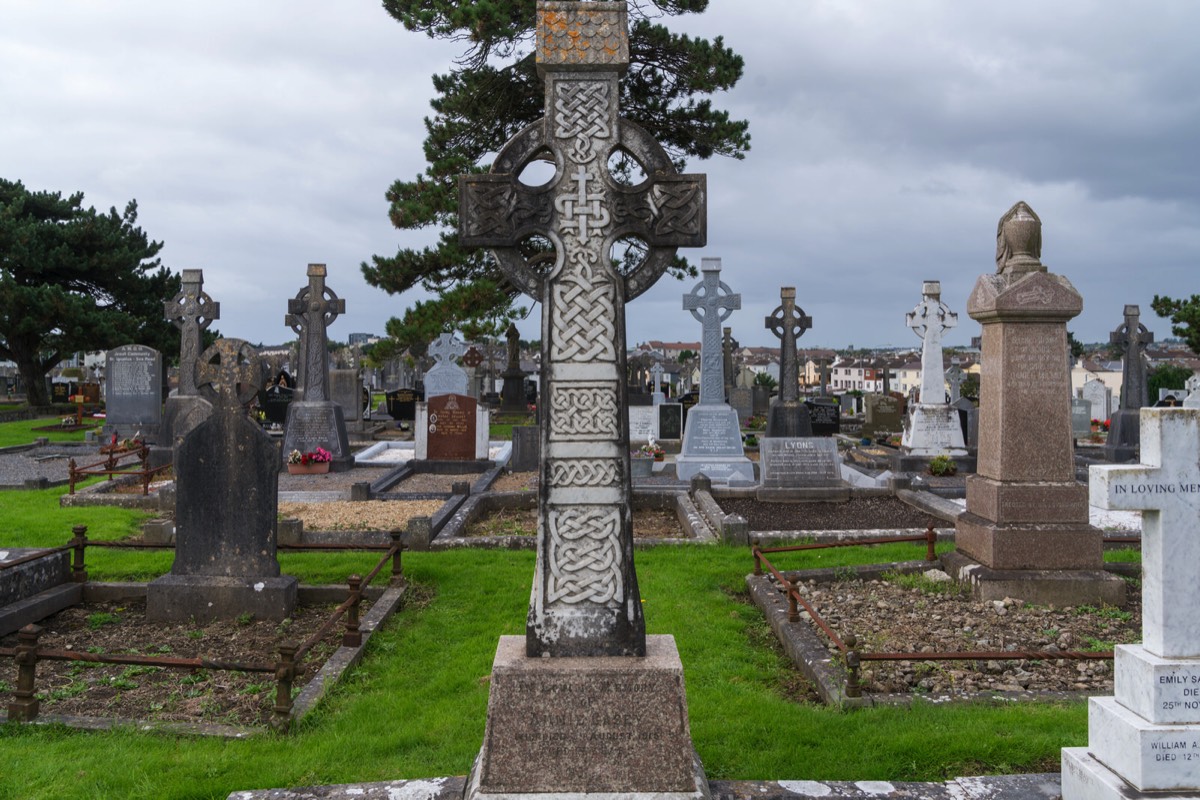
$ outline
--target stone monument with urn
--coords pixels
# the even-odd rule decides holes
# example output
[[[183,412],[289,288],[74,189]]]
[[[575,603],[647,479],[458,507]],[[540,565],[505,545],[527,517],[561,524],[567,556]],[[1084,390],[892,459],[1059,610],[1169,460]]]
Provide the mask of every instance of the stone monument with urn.
[[[1069,383],[1066,322],[1082,311],[1082,297],[1065,277],[1049,272],[1041,262],[1041,221],[1028,205],[1019,201],[1000,219],[997,235],[996,273],[979,277],[968,301],[968,313],[983,326],[977,473],[967,477],[966,511],[956,522],[956,551],[943,557],[948,573],[970,581],[974,594],[981,599],[1019,598],[1027,602],[1069,605],[1124,602],[1125,583],[1103,569],[1102,532],[1089,524],[1087,487],[1076,483],[1070,410],[1064,401]]]
[[[530,797],[543,795],[697,797],[708,795],[708,786],[691,745],[681,663],[672,636],[646,636],[633,558],[629,440],[625,413],[625,304],[647,290],[669,266],[678,247],[705,244],[706,185],[703,175],[678,175],[667,153],[645,131],[618,115],[619,81],[629,64],[625,2],[538,2],[535,62],[545,85],[545,117],[518,132],[499,152],[489,173],[459,178],[460,239],[464,246],[489,247],[510,281],[543,305],[540,408],[544,410],[540,467],[537,558],[525,637],[502,636],[493,666],[484,743],[467,784],[467,798]],[[623,274],[615,268],[610,254],[616,240],[633,234],[649,246],[642,264]],[[632,188],[616,181],[607,168],[610,155],[619,149],[637,161],[649,179]],[[555,176],[540,187],[526,187],[518,178],[525,166],[548,156],[555,165]],[[552,261],[546,269],[534,268],[522,253],[521,244],[535,237],[552,245]]]

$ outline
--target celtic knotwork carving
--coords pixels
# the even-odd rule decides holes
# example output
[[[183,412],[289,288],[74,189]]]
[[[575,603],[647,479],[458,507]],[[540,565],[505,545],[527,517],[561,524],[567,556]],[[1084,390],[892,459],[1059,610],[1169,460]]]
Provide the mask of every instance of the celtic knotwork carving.
[[[196,365],[196,384],[203,394],[220,406],[234,407],[246,404],[255,396],[262,380],[262,365],[256,350],[246,341],[238,339],[221,339],[204,351]]]
[[[464,225],[472,237],[510,237],[514,228],[512,217],[519,197],[512,183],[476,182],[471,185],[470,202],[463,207]]]
[[[558,139],[573,139],[568,153],[572,160],[578,163],[589,163],[595,156],[595,139],[609,139],[612,134],[609,123],[610,101],[610,84],[597,81],[559,81],[554,86],[556,117],[554,136]]]
[[[615,388],[611,386],[595,387],[566,386],[559,384],[551,387],[551,437],[581,437],[616,438],[619,433],[617,429],[618,409]]]
[[[671,181],[656,184],[652,189],[650,195],[650,206],[654,221],[653,231],[657,236],[665,238],[681,235],[688,237],[698,236],[702,232],[704,223],[704,205],[700,200],[702,188],[698,181]]]
[[[582,245],[588,243],[593,233],[601,233],[610,224],[610,216],[605,204],[605,194],[601,192],[588,192],[589,173],[581,166],[572,176],[577,188],[574,194],[561,195],[555,199],[555,207],[560,217],[559,231],[564,234],[573,234]]]
[[[549,512],[548,570],[546,598],[548,602],[568,604],[591,603],[612,607],[619,606],[623,597],[623,583],[621,569],[621,519],[618,509],[611,507],[584,507],[551,508]]]
[[[585,272],[565,275],[552,287],[551,321],[554,335],[552,339],[552,358],[556,361],[591,362],[614,362],[616,358],[615,341],[615,285],[606,279],[589,280],[590,276]]]
[[[554,487],[587,487],[608,486],[616,483],[621,473],[618,460],[593,459],[565,459],[550,462],[549,482]]]

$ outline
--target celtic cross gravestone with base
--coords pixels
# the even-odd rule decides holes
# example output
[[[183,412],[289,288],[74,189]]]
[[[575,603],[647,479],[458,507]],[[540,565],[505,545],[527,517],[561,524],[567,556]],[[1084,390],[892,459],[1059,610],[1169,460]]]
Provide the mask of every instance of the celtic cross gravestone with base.
[[[922,341],[921,362],[921,384],[919,400],[910,410],[909,425],[902,438],[901,452],[908,456],[927,458],[943,455],[954,457],[966,456],[967,452],[957,411],[946,402],[942,341],[943,332],[957,325],[957,315],[942,302],[940,281],[926,281],[923,286],[921,303],[907,315],[906,323]]]
[[[1180,409],[1143,409],[1140,413],[1142,464],[1127,466],[1093,466],[1090,471],[1090,503],[1103,509],[1142,511],[1142,643],[1117,645],[1114,649],[1114,696],[1089,699],[1088,746],[1062,750],[1062,795],[1065,800],[1100,800],[1110,798],[1199,796],[1200,792],[1200,615],[1200,585],[1194,577],[1200,550],[1195,521],[1200,517],[1200,410]]]
[[[980,276],[967,303],[970,316],[982,324],[982,362],[977,473],[967,477],[966,511],[956,522],[956,550],[942,558],[948,572],[969,582],[978,599],[1020,598],[1026,602],[1062,605],[1121,603],[1125,582],[1103,570],[1102,532],[1090,525],[1086,488],[1076,482],[1070,411],[1064,400],[1069,385],[1066,322],[1082,310],[1082,298],[1066,278],[1049,272],[1041,262],[1041,222],[1024,202],[1014,205],[998,222],[996,273]]]
[[[196,369],[197,385],[213,406],[212,415],[189,433],[176,448],[174,467],[177,482],[175,558],[170,573],[148,583],[145,612],[152,621],[186,622],[236,618],[247,613],[258,619],[280,620],[289,617],[297,596],[297,579],[282,575],[276,558],[279,456],[278,445],[246,414],[245,405],[256,394],[263,372],[256,351],[243,340],[221,339],[200,356]]]
[[[1119,409],[1111,415],[1110,429],[1104,448],[1105,458],[1110,461],[1119,462],[1135,460],[1138,456],[1139,438],[1139,412],[1141,408],[1149,405],[1149,397],[1145,357],[1144,353],[1148,344],[1154,341],[1154,335],[1140,321],[1140,308],[1136,305],[1126,305],[1124,309],[1124,323],[1110,334],[1110,342],[1120,348],[1123,354],[1122,380]]]
[[[331,399],[329,388],[329,371],[327,339],[327,328],[345,309],[345,302],[325,285],[327,270],[325,264],[309,264],[307,272],[309,283],[289,303],[285,323],[299,335],[300,351],[299,399],[289,403],[284,429],[281,465],[291,451],[313,452],[320,446],[332,454],[331,471],[344,471],[353,467],[344,414],[341,407]]]
[[[794,287],[781,287],[781,303],[765,321],[765,327],[781,341],[779,396],[770,406],[766,437],[808,437],[813,435],[810,416],[807,406],[800,401],[798,387],[798,356],[796,347],[797,339],[812,327],[812,319],[795,305],[796,291]]]
[[[214,301],[203,289],[203,271],[199,269],[184,269],[182,273],[181,292],[171,300],[164,303],[164,318],[180,329],[179,381],[177,390],[168,397],[164,409],[162,443],[167,446],[178,444],[187,433],[210,415],[212,405],[200,395],[196,382],[196,367],[201,350],[203,332],[216,320],[220,318],[220,304]]]
[[[680,660],[672,636],[646,636],[633,559],[629,440],[625,413],[625,304],[649,288],[671,264],[677,247],[705,244],[706,187],[703,176],[677,174],[668,155],[647,133],[618,115],[619,80],[629,64],[625,2],[538,2],[536,65],[545,85],[545,117],[520,131],[501,149],[489,173],[459,178],[460,239],[463,245],[489,247],[510,281],[543,305],[540,408],[543,412],[537,558],[525,639],[502,637],[493,666],[484,743],[468,783],[468,798],[532,796],[543,793],[653,793],[666,797],[697,797],[708,790],[691,747]],[[635,158],[648,178],[636,186],[624,186],[607,169],[616,150]],[[626,272],[614,267],[613,245],[634,236],[648,246],[644,261]],[[538,188],[524,185],[518,177],[534,159],[553,161],[556,175]],[[533,240],[553,249],[549,263],[530,264],[521,247]]]
[[[742,443],[738,415],[725,401],[722,337],[721,323],[741,306],[741,296],[732,292],[720,278],[721,259],[706,258],[702,260],[702,281],[683,297],[683,308],[702,324],[700,402],[689,411],[680,455],[676,459],[677,478],[686,481],[699,474],[704,474],[715,482],[752,484],[755,479],[753,465],[745,455]]]

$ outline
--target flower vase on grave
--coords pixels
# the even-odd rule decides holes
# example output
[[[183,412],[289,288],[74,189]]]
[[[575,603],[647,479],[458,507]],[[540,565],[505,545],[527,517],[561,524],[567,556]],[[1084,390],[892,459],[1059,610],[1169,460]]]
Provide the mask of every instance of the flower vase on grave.
[[[289,474],[298,475],[327,474],[330,468],[330,462],[316,462],[308,464],[287,464]]]

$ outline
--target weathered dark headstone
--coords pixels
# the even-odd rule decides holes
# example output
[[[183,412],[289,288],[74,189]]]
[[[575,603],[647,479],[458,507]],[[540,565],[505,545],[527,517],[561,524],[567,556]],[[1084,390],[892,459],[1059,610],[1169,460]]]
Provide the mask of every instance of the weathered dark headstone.
[[[753,416],[764,416],[768,414],[770,405],[771,395],[771,391],[767,387],[758,385],[751,387],[752,397],[751,410]]]
[[[841,433],[841,407],[836,403],[827,402],[819,398],[814,400],[803,403],[807,410],[810,418],[811,432],[812,436],[832,436]]]
[[[282,426],[286,421],[288,408],[294,397],[294,390],[274,384],[260,393],[260,406],[268,423],[276,424]]]
[[[1072,399],[1071,404],[1072,430],[1074,439],[1086,438],[1091,433],[1091,403],[1083,399]]]
[[[683,431],[683,406],[678,403],[663,403],[658,406],[658,439],[666,441],[678,441],[682,439]]]
[[[1120,408],[1112,414],[1110,427],[1104,450],[1106,459],[1115,462],[1134,461],[1138,456],[1140,423],[1139,418],[1140,409],[1149,405],[1145,350],[1148,344],[1154,341],[1154,335],[1140,321],[1140,308],[1136,305],[1126,305],[1124,311],[1124,323],[1110,334],[1110,342],[1121,347],[1123,352],[1123,372],[1120,396]]]
[[[520,336],[515,324],[510,324],[506,332],[507,356],[507,363],[506,368],[502,375],[503,379],[500,408],[501,413],[526,413],[527,407],[524,385],[526,374],[520,367]]]
[[[781,340],[779,396],[770,407],[765,436],[794,438],[812,436],[814,432],[808,406],[800,401],[798,384],[799,362],[796,346],[797,338],[812,327],[812,319],[795,305],[795,287],[782,287],[780,291],[781,303],[765,321],[765,327]]]
[[[320,446],[331,453],[330,471],[350,470],[354,464],[349,444],[345,420],[341,407],[331,400],[328,361],[327,328],[345,309],[345,302],[325,285],[326,267],[322,264],[309,264],[307,272],[309,283],[288,304],[289,311],[284,320],[300,337],[303,366],[303,384],[302,399],[295,400],[288,406],[280,466],[291,451],[310,452]]]
[[[105,435],[115,433],[122,439],[139,433],[143,441],[155,443],[162,428],[162,358],[158,351],[146,346],[134,344],[117,347],[107,351],[106,364],[106,410]]]
[[[434,397],[427,402],[427,459],[432,460],[474,460],[476,456],[476,416],[477,402],[467,395],[449,394]]]
[[[384,394],[387,405],[387,413],[395,420],[416,420],[416,402],[424,400],[424,392],[416,389],[403,388]]]
[[[816,437],[792,438],[765,438],[760,445],[760,455],[763,465],[763,486],[770,488],[817,487],[821,486],[840,487],[842,483],[837,445],[836,441]]]
[[[521,472],[536,471],[539,465],[540,457],[540,428],[536,426],[513,426],[512,452],[509,467],[513,472]]]
[[[750,388],[739,386],[733,386],[729,392],[729,404],[738,415],[739,423],[744,425],[747,420],[753,415],[753,394]]]
[[[277,444],[247,416],[242,405],[255,395],[262,373],[256,352],[242,340],[222,339],[203,353],[197,365],[197,384],[213,405],[213,414],[190,432],[177,447],[174,465],[177,485],[175,559],[169,574],[150,582],[147,591],[147,617],[156,622],[181,622],[232,619],[246,613],[260,619],[280,620],[289,616],[297,598],[297,580],[282,574],[276,558],[279,454]]]
[[[903,414],[901,408],[901,402],[896,396],[873,394],[866,397],[865,406],[865,418],[861,431],[863,437],[873,439],[882,435],[897,434],[903,430]]]
[[[344,420],[348,430],[361,430],[363,415],[362,395],[363,387],[362,369],[332,369],[330,373],[330,397],[341,408]]]

